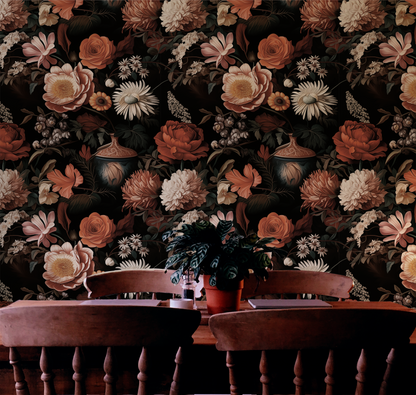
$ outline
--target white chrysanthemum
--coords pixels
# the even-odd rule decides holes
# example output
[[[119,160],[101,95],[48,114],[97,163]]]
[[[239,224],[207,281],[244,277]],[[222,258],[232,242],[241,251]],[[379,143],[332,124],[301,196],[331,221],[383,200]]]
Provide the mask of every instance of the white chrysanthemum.
[[[122,270],[137,270],[150,269],[151,266],[144,261],[143,259],[133,261],[133,260],[122,261],[119,267],[115,268],[117,269]]]
[[[329,88],[320,81],[317,82],[309,82],[301,83],[291,96],[292,104],[296,114],[301,114],[303,119],[307,118],[310,121],[314,115],[317,119],[322,112],[326,115],[334,113],[333,112],[330,106],[337,105],[337,100],[334,96],[327,92]]]
[[[173,173],[170,180],[165,179],[162,185],[162,192],[160,196],[162,203],[168,211],[178,210],[182,209],[189,210],[199,207],[206,201],[206,196],[209,192],[202,189],[202,179],[200,178],[195,170],[185,169],[183,170],[179,170]]]
[[[165,1],[162,7],[162,13],[160,17],[161,25],[165,28],[166,32],[184,31],[188,32],[201,27],[205,24],[206,18],[208,16],[208,12],[201,10],[203,4],[201,0],[170,0],[169,2]]]
[[[125,119],[129,118],[131,122],[136,115],[140,119],[142,112],[148,115],[154,113],[152,106],[159,104],[159,99],[151,93],[149,93],[150,87],[145,85],[143,81],[138,82],[130,82],[122,83],[113,95],[113,100],[117,114],[123,114]]]
[[[349,176],[349,180],[345,179],[341,182],[339,198],[340,199],[340,203],[346,211],[361,209],[366,211],[379,206],[384,202],[384,197],[387,192],[382,189],[381,181],[374,170],[365,169],[361,170],[357,170]]]
[[[303,271],[325,272],[327,271],[329,267],[328,265],[324,263],[322,259],[316,259],[318,260],[311,261],[309,260],[301,261],[295,269],[297,269]]]

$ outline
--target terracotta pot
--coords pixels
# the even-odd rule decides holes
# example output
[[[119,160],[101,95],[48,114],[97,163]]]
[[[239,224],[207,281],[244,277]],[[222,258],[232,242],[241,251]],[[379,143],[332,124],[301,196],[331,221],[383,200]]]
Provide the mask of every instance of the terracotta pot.
[[[234,311],[238,311],[240,308],[240,303],[242,292],[244,285],[244,279],[237,283],[235,289],[231,290],[220,290],[216,287],[212,287],[209,283],[210,275],[204,275],[204,286],[206,294],[207,304],[207,309],[209,314],[214,314],[227,312]]]

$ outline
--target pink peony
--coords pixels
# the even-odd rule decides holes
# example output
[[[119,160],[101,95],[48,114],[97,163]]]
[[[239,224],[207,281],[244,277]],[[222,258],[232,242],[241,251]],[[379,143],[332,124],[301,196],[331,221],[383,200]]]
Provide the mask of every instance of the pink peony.
[[[83,246],[80,241],[74,248],[68,241],[61,246],[57,245],[52,245],[49,252],[46,253],[44,258],[45,260],[43,277],[47,286],[60,292],[70,289],[75,289],[80,287],[86,277],[92,274],[94,270],[93,251],[89,248]]]
[[[266,102],[272,92],[273,86],[271,83],[272,73],[266,69],[262,69],[258,62],[252,69],[248,64],[243,64],[241,67],[231,66],[228,73],[223,76],[223,88],[224,92],[221,96],[225,107],[230,110],[238,113],[242,113],[246,111],[253,111]]]
[[[83,104],[88,102],[94,91],[95,86],[93,82],[93,72],[88,69],[83,69],[81,62],[73,69],[71,65],[67,63],[61,67],[55,66],[51,67],[50,71],[44,78],[45,84],[44,88],[46,92],[43,96],[46,107],[53,111],[60,113],[71,111],[77,111]]]

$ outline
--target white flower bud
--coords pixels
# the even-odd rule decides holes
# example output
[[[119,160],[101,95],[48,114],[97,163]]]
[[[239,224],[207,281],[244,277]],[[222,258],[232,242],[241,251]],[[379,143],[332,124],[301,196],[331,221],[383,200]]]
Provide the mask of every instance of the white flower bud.
[[[110,257],[107,257],[105,261],[105,265],[109,266],[113,266],[115,265],[115,261]]]
[[[105,82],[105,86],[109,88],[113,88],[115,86],[115,82],[111,79],[107,79]]]
[[[292,88],[293,86],[293,81],[290,79],[285,79],[283,85],[284,83],[284,86],[288,88]]]
[[[286,257],[284,260],[284,265],[287,266],[292,266],[294,262],[293,261],[291,258]]]

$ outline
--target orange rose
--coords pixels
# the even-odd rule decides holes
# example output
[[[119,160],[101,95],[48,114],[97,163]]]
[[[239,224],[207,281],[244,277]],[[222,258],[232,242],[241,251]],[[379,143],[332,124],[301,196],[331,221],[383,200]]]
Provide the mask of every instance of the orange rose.
[[[20,128],[16,124],[6,123],[0,122],[0,160],[8,160],[15,161],[23,157],[29,156],[28,151],[30,151],[30,147],[29,143],[25,142],[25,133],[24,129]]]
[[[277,69],[282,69],[283,67],[291,62],[293,58],[294,48],[291,41],[288,41],[285,36],[280,37],[275,34],[271,34],[265,39],[261,40],[259,46],[258,57],[260,60],[260,64],[270,69],[276,68]]]
[[[280,215],[272,211],[267,217],[261,219],[258,226],[258,234],[259,238],[272,237],[276,239],[271,243],[267,245],[271,247],[279,248],[283,247],[286,243],[290,242],[294,236],[294,232],[295,228],[293,224],[291,218],[290,220],[284,215]]]
[[[112,220],[110,220],[108,216],[99,214],[95,212],[89,215],[89,217],[82,220],[80,224],[80,230],[79,234],[81,238],[82,243],[87,245],[90,247],[96,247],[101,248],[105,246],[112,241],[113,241],[116,230],[116,226]]]
[[[201,157],[205,157],[209,148],[208,144],[204,140],[203,130],[193,124],[174,121],[167,121],[166,125],[162,126],[160,132],[155,136],[155,140],[158,146],[159,158],[166,162],[173,164],[175,161],[186,160],[193,161]]]
[[[354,161],[363,160],[373,161],[377,158],[385,156],[385,151],[387,151],[387,144],[383,142],[381,129],[377,128],[372,124],[348,120],[340,127],[338,132],[333,137],[334,143],[336,144],[337,158],[350,164]]]
[[[79,56],[82,60],[81,59],[82,64],[92,69],[96,68],[101,69],[112,63],[115,57],[116,49],[115,45],[108,38],[104,36],[100,36],[94,33],[89,38],[85,39],[81,42]]]

